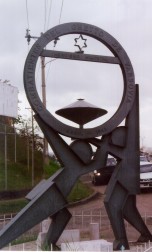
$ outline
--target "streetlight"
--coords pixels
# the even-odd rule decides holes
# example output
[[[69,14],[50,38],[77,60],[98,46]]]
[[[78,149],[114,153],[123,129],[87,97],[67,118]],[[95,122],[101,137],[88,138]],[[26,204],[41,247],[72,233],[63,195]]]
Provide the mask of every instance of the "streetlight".
[[[41,77],[42,85],[42,101],[45,108],[46,108],[46,85],[45,70],[46,65],[51,62],[57,59],[53,59],[45,63],[45,57],[41,56],[40,59],[41,57],[41,75],[42,79]],[[45,164],[49,163],[48,162],[48,157],[47,159],[48,153],[48,143],[45,137],[44,136],[43,144],[44,142],[43,153],[43,159]]]
[[[46,89],[45,74],[45,57],[42,57],[41,55],[41,68],[42,84],[42,101],[44,105],[45,109],[46,107]],[[43,143],[44,143],[43,150],[43,160],[45,164],[47,163],[48,147],[48,143],[45,137],[44,136]]]

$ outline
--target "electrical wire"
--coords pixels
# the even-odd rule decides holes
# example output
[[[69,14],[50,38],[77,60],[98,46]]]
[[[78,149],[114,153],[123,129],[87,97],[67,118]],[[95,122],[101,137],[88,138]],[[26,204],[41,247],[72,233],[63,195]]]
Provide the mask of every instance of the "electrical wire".
[[[45,33],[46,20],[47,12],[47,0],[45,0],[44,3],[44,29],[43,29]]]
[[[26,8],[26,12],[27,24],[27,34],[30,30],[30,26],[29,19],[29,15],[28,4],[28,0],[25,1]],[[27,48],[28,52],[29,54],[30,47],[28,42],[28,50]]]
[[[52,0],[50,0],[50,4],[48,14],[48,18],[47,23],[46,30],[48,30],[49,26],[50,17],[52,9]]]
[[[28,31],[30,26],[29,23],[29,16],[28,12],[29,14],[28,9],[28,0],[26,0],[26,13],[27,19]]]
[[[61,21],[62,11],[63,13],[63,8],[64,0],[62,0],[61,8],[60,10],[59,21],[59,25]],[[52,64],[52,60],[53,61],[58,59],[52,59],[50,62],[50,64],[47,72],[46,79],[46,83],[48,79],[48,75]],[[52,7],[52,2],[51,5]]]
[[[59,23],[59,25],[61,21],[61,17],[63,9],[64,0],[62,0],[61,10],[60,10]]]

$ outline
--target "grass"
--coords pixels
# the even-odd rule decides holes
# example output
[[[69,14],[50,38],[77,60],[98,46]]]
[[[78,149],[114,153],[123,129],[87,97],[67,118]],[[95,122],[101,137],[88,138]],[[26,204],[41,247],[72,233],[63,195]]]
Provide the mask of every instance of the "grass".
[[[75,202],[79,200],[83,199],[89,196],[93,193],[93,189],[88,186],[85,184],[84,184],[80,181],[79,180],[76,184],[68,197],[68,202]],[[57,161],[53,160],[50,160],[49,164],[44,166],[45,177],[47,177],[47,178],[53,175],[60,167],[60,166]]]
[[[28,202],[26,199],[22,198],[23,199],[10,200],[6,200],[0,201],[0,214],[12,213],[16,213],[20,211]],[[93,190],[91,188],[79,181],[74,187],[70,194],[68,198],[68,202],[70,203],[78,201],[83,199],[89,196],[93,193]]]
[[[20,163],[16,163],[12,162],[9,161],[7,165],[7,191],[13,190],[28,189],[32,187],[32,175],[31,166],[28,170],[26,165]],[[4,191],[6,188],[5,182],[5,167],[4,162],[0,161],[0,191]],[[35,171],[35,183],[37,180],[36,176],[37,172],[38,171]],[[40,177],[38,179],[40,180],[42,176],[38,176]]]
[[[31,144],[28,153],[27,152],[27,139],[17,134],[16,137],[16,154],[15,156],[14,140],[14,135],[7,135],[7,157],[4,155],[6,155],[5,150],[5,143],[4,134],[0,135],[0,191],[9,190],[13,190],[28,189],[32,187],[32,155]],[[34,149],[34,179],[35,184],[40,180],[42,179],[43,173],[43,154],[40,150]],[[15,158],[16,156],[16,164],[15,162]]]
[[[12,190],[27,189],[31,187],[31,176],[30,171],[27,171],[27,168],[23,165],[19,163],[13,163],[9,162],[7,168],[7,190]],[[4,170],[0,172],[0,190],[3,191],[5,187],[5,170],[3,169]],[[0,166],[3,167],[5,166]]]
[[[26,140],[18,135],[17,136],[17,163],[14,162],[14,140],[10,136],[6,139],[8,140],[8,146],[7,165],[7,169],[6,168],[4,160],[5,155],[4,150],[4,139],[0,138],[0,153],[0,191],[17,191],[23,189],[30,189],[32,186],[32,179],[31,156],[31,151],[30,154],[30,165],[28,168],[27,161],[27,155]],[[60,167],[59,163],[53,158],[50,160],[48,165],[43,166],[43,157],[41,152],[35,150],[34,155],[34,183],[35,185],[44,178],[48,178],[54,174]],[[0,214],[7,213],[15,213],[20,211],[27,203],[26,199],[17,199],[15,200],[6,200],[0,201]],[[92,189],[80,182],[78,182],[74,187],[68,198],[68,202],[74,202],[83,199],[87,197],[92,193]],[[7,179],[7,189],[6,186],[6,177]],[[7,174],[6,171],[7,170]]]
[[[75,202],[83,199],[88,197],[89,196],[93,193],[93,189],[88,186],[89,185],[84,184],[80,181],[78,181],[77,184],[76,184],[68,197],[68,202]]]
[[[0,214],[15,213],[19,212],[27,203],[28,201],[25,199],[18,199],[16,200],[8,200],[0,201]]]
[[[23,237],[20,237],[11,242],[11,245],[15,245],[28,242],[33,241],[35,241],[37,239],[37,235],[32,234],[34,235],[29,234],[31,235],[27,235]]]
[[[28,169],[26,162],[18,162],[16,163],[10,160],[8,160],[7,165],[7,191],[14,190],[26,189],[30,189],[32,186],[32,168],[30,165]],[[49,165],[44,165],[46,166],[42,167],[41,162],[43,160],[38,160],[41,159],[40,153],[36,154],[34,162],[35,162],[34,169],[34,184],[36,185],[43,178],[48,178],[56,172],[60,167],[58,163],[56,161],[50,160]],[[5,177],[5,166],[4,159],[3,161],[0,155],[0,191],[4,191],[6,188],[5,182],[6,184]],[[39,167],[38,165],[37,163],[39,163]]]

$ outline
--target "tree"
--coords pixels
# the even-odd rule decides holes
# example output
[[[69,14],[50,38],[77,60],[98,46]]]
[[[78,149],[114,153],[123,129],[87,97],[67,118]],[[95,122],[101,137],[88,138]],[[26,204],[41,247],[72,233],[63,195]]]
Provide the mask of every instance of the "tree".
[[[17,129],[17,131],[22,138],[28,139],[30,146],[32,145],[32,141],[34,141],[34,150],[41,151],[43,151],[43,138],[44,137],[40,136],[40,130],[37,123],[33,120],[34,122],[32,126],[32,122],[31,118],[25,119],[20,115],[18,115],[18,118],[14,120],[14,127],[18,128]]]

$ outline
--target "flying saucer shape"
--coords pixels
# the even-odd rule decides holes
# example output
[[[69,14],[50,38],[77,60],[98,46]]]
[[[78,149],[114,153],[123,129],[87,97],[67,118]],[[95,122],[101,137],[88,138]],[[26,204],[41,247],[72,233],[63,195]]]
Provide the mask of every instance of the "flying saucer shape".
[[[60,109],[55,112],[56,114],[61,116],[67,119],[80,125],[83,125],[97,118],[102,116],[107,113],[107,111],[98,107],[95,106],[85,101],[83,100],[85,99],[78,99],[77,101],[65,107]]]

